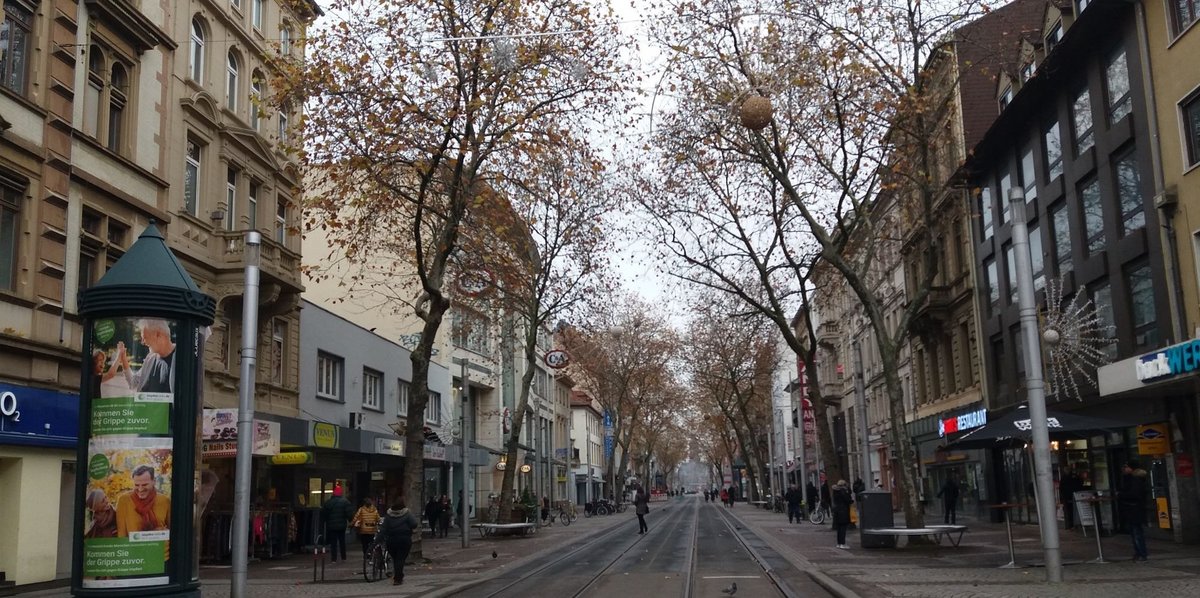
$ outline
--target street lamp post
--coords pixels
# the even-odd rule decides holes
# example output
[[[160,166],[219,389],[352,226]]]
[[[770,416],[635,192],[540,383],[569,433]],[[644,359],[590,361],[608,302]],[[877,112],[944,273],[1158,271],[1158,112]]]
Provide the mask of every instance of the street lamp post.
[[[1029,238],[1025,212],[1026,206],[1023,190],[1018,187],[1010,190],[1009,196],[1013,217],[1012,233],[1014,254],[1016,259],[1016,278],[1023,350],[1026,363],[1026,388],[1033,443],[1038,517],[1044,551],[1047,582],[1062,582],[1062,565],[1055,511],[1055,495],[1051,470],[1050,446],[1045,401],[1042,358]]]

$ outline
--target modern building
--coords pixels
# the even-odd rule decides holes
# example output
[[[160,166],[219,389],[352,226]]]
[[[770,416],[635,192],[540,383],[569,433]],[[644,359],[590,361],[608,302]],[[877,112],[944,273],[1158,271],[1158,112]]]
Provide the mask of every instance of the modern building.
[[[605,455],[603,416],[598,402],[582,390],[573,390],[570,396],[573,423],[571,429],[571,458],[575,489],[574,493],[576,504],[582,505],[606,496],[606,481],[604,477],[607,461]]]
[[[967,167],[974,219],[972,234],[981,319],[989,409],[1002,412],[1025,402],[1025,362],[1019,332],[1010,189],[1023,189],[1038,302],[1044,302],[1046,285],[1061,285],[1064,298],[1079,294],[1091,301],[1110,341],[1104,350],[1111,361],[1130,366],[1123,382],[1137,382],[1130,359],[1181,341],[1172,308],[1169,247],[1158,233],[1165,224],[1154,204],[1156,137],[1151,127],[1146,42],[1140,30],[1139,4],[1112,0],[1047,5],[1039,51],[1027,54],[1009,93],[996,89],[1002,112],[974,148]],[[1051,407],[1110,419],[1123,427],[1114,431],[1098,431],[1087,438],[1054,443],[1055,480],[1069,467],[1083,476],[1086,489],[1109,492],[1116,490],[1124,461],[1141,458],[1151,474],[1154,497],[1149,509],[1167,508],[1169,521],[1150,511],[1148,519],[1170,529],[1185,525],[1179,508],[1180,492],[1170,452],[1138,444],[1139,425],[1167,423],[1187,438],[1195,427],[1195,394],[1191,386],[1158,388],[1153,392],[1117,392],[1100,376],[1099,391],[1090,371],[1075,378],[1081,385],[1082,402],[1069,397],[1070,380],[1049,380]],[[1025,450],[994,450],[996,500],[1030,504],[1031,465]],[[1105,527],[1121,527],[1115,507],[1102,513]],[[1034,518],[1032,507],[1013,512],[1018,519]]]
[[[297,414],[299,239],[293,234],[297,181],[290,158],[279,150],[278,141],[298,115],[261,109],[253,98],[265,96],[264,83],[278,60],[300,60],[303,52],[295,44],[319,10],[313,2],[156,2],[44,0],[3,0],[0,31],[5,47],[0,66],[0,329],[0,394],[8,401],[0,433],[0,565],[0,576],[20,585],[68,577],[76,466],[74,458],[83,327],[77,313],[78,293],[96,282],[153,219],[200,288],[218,300],[218,320],[205,350],[204,396],[208,407],[236,406],[244,232],[257,229],[263,236],[261,339],[256,398],[261,411],[292,416]],[[6,411],[21,411],[20,423]]]

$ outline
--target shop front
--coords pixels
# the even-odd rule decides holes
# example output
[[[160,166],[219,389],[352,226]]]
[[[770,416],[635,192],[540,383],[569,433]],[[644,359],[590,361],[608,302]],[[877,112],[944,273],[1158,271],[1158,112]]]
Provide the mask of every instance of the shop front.
[[[988,516],[988,504],[992,498],[991,485],[988,478],[989,458],[987,450],[957,448],[951,443],[959,436],[986,424],[988,412],[980,402],[969,405],[928,416],[909,423],[908,430],[916,447],[920,464],[920,498],[931,516],[941,516],[943,512],[942,499],[938,496],[949,481],[957,484],[959,491],[957,514],[983,518]]]
[[[0,571],[6,579],[20,585],[70,577],[73,527],[72,517],[75,511],[76,455],[80,396],[76,394],[9,384],[0,384]],[[18,525],[18,522],[37,522],[37,525]]]

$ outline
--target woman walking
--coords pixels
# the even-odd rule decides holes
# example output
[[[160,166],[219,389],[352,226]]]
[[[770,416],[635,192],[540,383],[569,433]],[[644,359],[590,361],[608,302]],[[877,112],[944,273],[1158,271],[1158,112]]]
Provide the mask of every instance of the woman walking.
[[[363,500],[360,507],[353,516],[352,525],[356,530],[360,540],[364,557],[365,559],[369,553],[370,545],[376,534],[379,522],[381,518],[372,498],[363,498]]]
[[[378,536],[385,544],[394,566],[393,585],[402,585],[404,575],[403,570],[405,562],[411,549],[413,532],[420,527],[420,523],[416,516],[407,508],[403,499],[398,499],[387,512],[386,516],[379,527]]]
[[[645,519],[645,515],[649,513],[648,504],[649,497],[643,488],[639,486],[634,499],[635,509],[639,523],[639,535],[647,532],[648,528]]]
[[[832,490],[832,505],[833,525],[837,532],[837,548],[844,549],[850,548],[846,543],[846,534],[850,521],[850,508],[854,501],[849,488],[845,480],[839,480]]]

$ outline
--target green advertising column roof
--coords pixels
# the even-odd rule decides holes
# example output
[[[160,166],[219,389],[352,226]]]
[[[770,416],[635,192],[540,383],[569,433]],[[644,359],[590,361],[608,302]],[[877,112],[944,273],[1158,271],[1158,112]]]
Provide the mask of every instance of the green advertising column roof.
[[[215,299],[202,292],[166,243],[155,223],[153,219],[129,250],[113,265],[95,285],[80,293],[79,314],[86,317],[112,315],[156,315],[199,318],[205,325],[212,324],[215,313]]]

